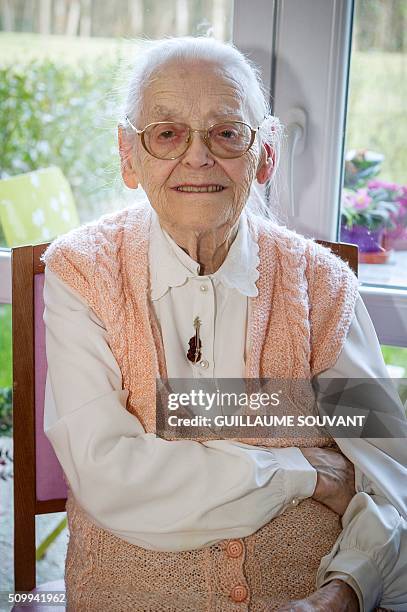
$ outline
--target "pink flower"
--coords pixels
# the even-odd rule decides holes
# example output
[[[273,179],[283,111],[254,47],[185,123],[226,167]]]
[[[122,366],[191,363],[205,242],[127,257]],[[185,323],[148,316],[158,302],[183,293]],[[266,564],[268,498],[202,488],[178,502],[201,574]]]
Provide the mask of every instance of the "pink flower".
[[[367,183],[369,189],[384,189],[392,191],[397,191],[400,189],[400,185],[393,183],[385,181],[379,180],[372,180]]]
[[[354,208],[355,204],[355,195],[352,194],[345,191],[342,195],[342,199],[343,207],[346,208]]]
[[[401,186],[399,195],[398,195],[396,199],[400,204],[401,206],[406,207],[407,207],[407,186],[403,185],[405,186]]]
[[[372,199],[368,194],[368,189],[364,188],[366,189],[359,189],[356,193],[354,197],[354,208],[358,210],[364,210],[369,207],[372,201]]]

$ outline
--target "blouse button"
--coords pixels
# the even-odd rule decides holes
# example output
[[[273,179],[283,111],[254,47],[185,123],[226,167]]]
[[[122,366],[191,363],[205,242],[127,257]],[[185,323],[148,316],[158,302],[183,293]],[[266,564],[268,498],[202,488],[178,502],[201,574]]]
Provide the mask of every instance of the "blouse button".
[[[291,505],[294,506],[294,507],[299,505],[299,501],[301,501],[297,498],[293,498],[291,501]]]
[[[199,366],[203,369],[207,369],[209,366],[209,362],[206,360],[201,360]]]
[[[241,556],[243,552],[243,546],[241,542],[237,540],[232,540],[228,542],[226,550],[227,554],[230,558],[237,558]]]
[[[204,284],[201,284],[200,287],[200,291],[203,292],[207,292],[208,290],[208,286]]]
[[[230,596],[233,601],[238,602],[242,602],[246,600],[248,593],[248,589],[243,585],[237,585],[232,588],[232,589],[230,593]]]

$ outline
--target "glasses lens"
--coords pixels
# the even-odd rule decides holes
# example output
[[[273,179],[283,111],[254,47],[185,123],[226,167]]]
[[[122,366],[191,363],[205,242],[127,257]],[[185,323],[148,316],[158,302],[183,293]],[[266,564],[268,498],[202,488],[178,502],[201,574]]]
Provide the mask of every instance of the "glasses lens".
[[[209,132],[209,138],[211,151],[216,155],[223,157],[238,157],[244,153],[250,148],[252,141],[252,132],[250,127],[243,123],[235,122],[219,123],[212,127]]]
[[[189,140],[189,128],[185,124],[168,122],[169,123],[159,123],[153,124],[147,128],[144,134],[145,145],[150,153],[155,156],[162,159],[168,159],[177,157],[183,154],[187,148]]]

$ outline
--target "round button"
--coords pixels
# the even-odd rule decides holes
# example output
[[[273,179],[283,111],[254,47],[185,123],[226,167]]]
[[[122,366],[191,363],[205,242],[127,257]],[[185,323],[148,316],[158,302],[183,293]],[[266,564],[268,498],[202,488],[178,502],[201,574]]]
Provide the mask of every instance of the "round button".
[[[298,505],[300,500],[297,498],[293,498],[291,502],[292,507],[293,506],[297,506]]]
[[[233,601],[238,602],[242,602],[246,600],[248,593],[246,586],[242,585],[237,585],[232,588],[230,595]]]
[[[199,364],[202,369],[207,369],[209,366],[209,362],[206,360],[201,360]]]
[[[203,292],[207,292],[208,290],[208,286],[204,284],[201,284],[200,287],[200,291]]]
[[[243,552],[243,544],[238,540],[232,540],[228,542],[226,549],[227,555],[231,558],[237,558],[241,556]]]

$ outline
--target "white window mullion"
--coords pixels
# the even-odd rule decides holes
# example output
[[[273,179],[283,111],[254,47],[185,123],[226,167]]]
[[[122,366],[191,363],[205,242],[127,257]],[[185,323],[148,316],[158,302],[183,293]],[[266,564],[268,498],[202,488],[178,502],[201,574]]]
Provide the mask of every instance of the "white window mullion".
[[[0,304],[11,304],[11,250],[4,248],[5,249],[0,248]]]
[[[294,156],[293,165],[295,210],[290,209],[289,179],[287,175],[287,188],[282,194],[282,208],[288,219],[288,225],[305,235],[328,240],[336,240],[341,175],[349,50],[351,35],[352,0],[283,0],[278,3],[275,49],[276,59],[276,72],[274,82],[274,112],[288,128],[295,119],[295,109],[299,108],[305,112],[305,143],[301,153]],[[284,165],[284,174],[288,173],[288,150]]]
[[[260,68],[262,75],[263,83],[267,90],[271,92],[271,80],[273,56],[273,33],[275,13],[275,7],[277,0],[255,0],[251,2],[247,0],[235,0],[233,8],[233,43],[255,63]]]

